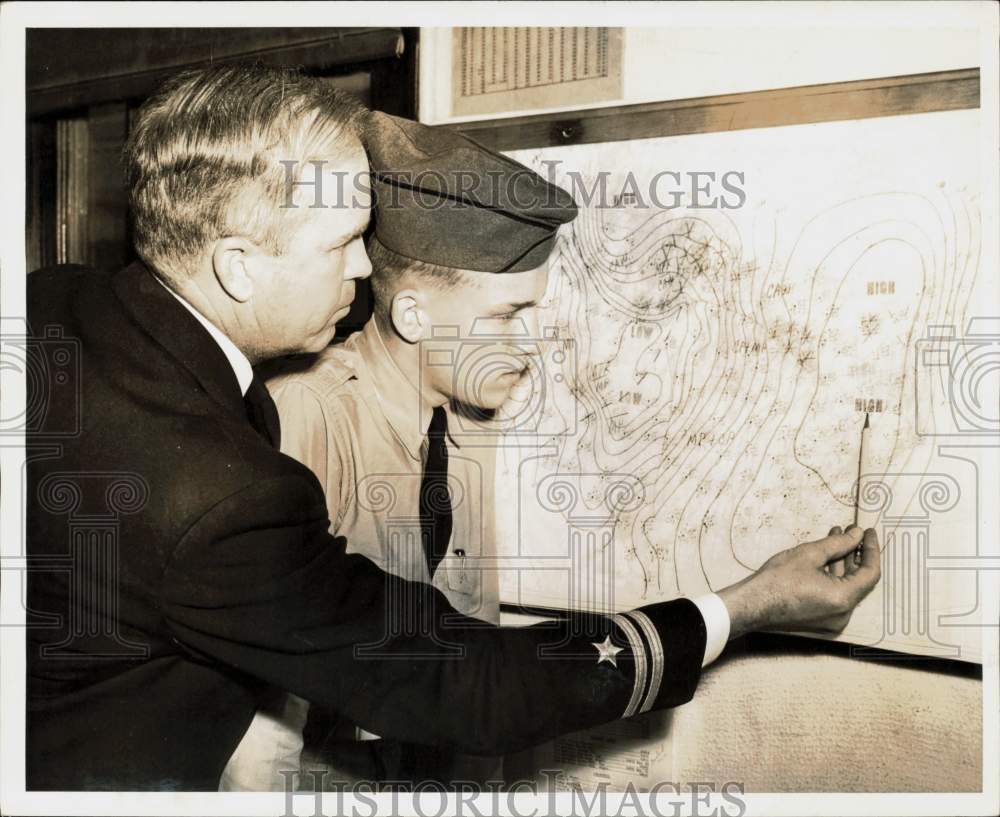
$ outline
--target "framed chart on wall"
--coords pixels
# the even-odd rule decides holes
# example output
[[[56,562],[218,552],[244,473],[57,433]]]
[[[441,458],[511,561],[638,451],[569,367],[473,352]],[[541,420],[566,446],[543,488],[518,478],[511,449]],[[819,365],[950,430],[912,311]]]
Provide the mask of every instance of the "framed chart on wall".
[[[528,165],[573,193],[581,212],[560,236],[551,266],[530,396],[500,412],[508,430],[499,449],[495,495],[497,541],[503,544],[502,600],[539,608],[613,610],[722,588],[748,575],[774,553],[853,520],[877,529],[883,549],[883,580],[839,637],[860,646],[946,658],[980,661],[977,560],[990,555],[981,524],[996,478],[996,450],[981,445],[1000,430],[996,396],[1000,327],[986,305],[998,303],[996,277],[982,267],[978,71],[972,70],[746,94],[460,126],[464,132]],[[870,453],[859,482],[858,449],[865,415],[871,419]]]
[[[451,65],[452,89],[451,112],[454,116],[495,114],[503,112],[552,107],[574,100],[578,104],[621,99],[623,84],[623,32],[621,28],[605,27],[458,27],[452,30]]]

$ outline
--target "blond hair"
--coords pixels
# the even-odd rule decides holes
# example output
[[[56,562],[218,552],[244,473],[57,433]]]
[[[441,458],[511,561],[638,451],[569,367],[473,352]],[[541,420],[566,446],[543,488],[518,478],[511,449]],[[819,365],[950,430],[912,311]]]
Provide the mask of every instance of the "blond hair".
[[[421,261],[403,256],[386,247],[374,235],[368,240],[367,251],[372,268],[370,279],[373,297],[373,311],[376,316],[385,321],[394,295],[411,283],[418,282],[443,290],[458,286],[475,286],[483,276],[477,273]]]
[[[282,250],[281,238],[297,209],[287,207],[289,162],[293,168],[339,153],[360,150],[360,131],[365,109],[354,97],[294,70],[237,64],[185,72],[173,78],[142,105],[125,147],[123,157],[133,221],[136,251],[145,262],[168,278],[190,268],[192,262],[212,241],[231,235],[246,236],[275,254]]]

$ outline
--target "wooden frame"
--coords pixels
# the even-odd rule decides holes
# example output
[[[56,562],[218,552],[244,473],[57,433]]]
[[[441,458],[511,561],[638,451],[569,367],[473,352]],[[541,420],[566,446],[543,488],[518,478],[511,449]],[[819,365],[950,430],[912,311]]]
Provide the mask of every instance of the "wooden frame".
[[[313,73],[398,57],[404,53],[404,32],[399,28],[237,29],[240,38],[229,37],[234,29],[131,29],[127,38],[116,32],[107,39],[103,58],[111,70],[96,72],[81,71],[73,58],[83,40],[79,29],[41,29],[28,31],[27,115],[31,118],[61,110],[124,99],[145,97],[167,77],[181,70],[209,63],[249,60],[265,65],[299,65]],[[158,39],[179,38],[176,47]]]
[[[980,71],[976,68],[886,78],[795,87],[671,101],[598,108],[577,111],[458,123],[446,125],[497,151],[617,141],[688,134],[739,130],[980,107]]]

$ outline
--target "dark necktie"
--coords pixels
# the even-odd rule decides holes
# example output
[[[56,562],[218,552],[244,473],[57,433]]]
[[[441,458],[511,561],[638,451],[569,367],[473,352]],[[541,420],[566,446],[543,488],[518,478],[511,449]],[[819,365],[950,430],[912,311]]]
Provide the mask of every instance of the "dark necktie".
[[[274,401],[263,384],[255,374],[244,397],[244,403],[248,419],[253,428],[276,449],[280,447],[280,423],[278,413]]]
[[[437,406],[434,410],[428,433],[428,451],[421,484],[419,501],[421,530],[429,569],[431,577],[446,553],[452,532],[452,507],[447,485],[447,466],[448,456],[446,446],[447,418],[443,408]]]

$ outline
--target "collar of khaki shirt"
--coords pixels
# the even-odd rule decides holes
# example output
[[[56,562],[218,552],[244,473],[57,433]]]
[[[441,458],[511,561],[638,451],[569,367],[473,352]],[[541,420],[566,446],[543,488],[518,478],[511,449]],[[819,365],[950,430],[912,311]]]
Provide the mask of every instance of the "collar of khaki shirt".
[[[351,338],[357,351],[363,360],[370,376],[370,382],[382,412],[393,433],[415,461],[422,462],[422,447],[425,442],[433,408],[422,397],[415,384],[398,366],[387,349],[375,320],[371,318],[361,332]]]

